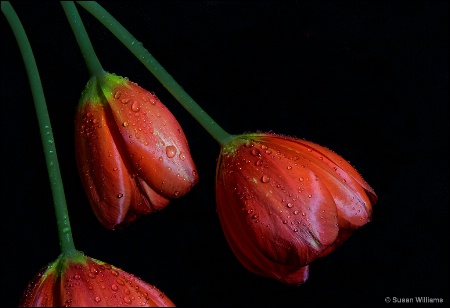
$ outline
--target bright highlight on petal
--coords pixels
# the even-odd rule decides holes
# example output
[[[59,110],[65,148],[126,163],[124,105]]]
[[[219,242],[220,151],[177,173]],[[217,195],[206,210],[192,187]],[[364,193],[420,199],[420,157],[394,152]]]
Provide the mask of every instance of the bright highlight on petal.
[[[162,292],[154,286],[149,284],[117,267],[86,256],[81,253],[77,253],[72,257],[65,257],[61,255],[55,262],[44,268],[32,279],[24,292],[19,304],[20,307],[97,307],[122,306],[165,307],[175,307],[174,303]]]
[[[350,236],[353,231],[370,221],[372,213],[372,206],[377,200],[376,194],[353,167],[341,157],[327,148],[299,139],[278,135],[261,133],[240,135],[222,147],[216,171],[216,192],[217,210],[224,233],[235,255],[247,269],[259,275],[276,279],[287,284],[297,285],[307,281],[309,264],[317,258],[327,255]]]
[[[141,216],[165,208],[172,198],[183,197],[199,180],[190,152],[187,140],[181,127],[175,118],[156,96],[124,78],[111,74],[106,74],[101,78],[91,79],[82,95],[75,118],[75,139],[77,163],[81,179],[94,213],[102,224],[109,229],[125,226]]]

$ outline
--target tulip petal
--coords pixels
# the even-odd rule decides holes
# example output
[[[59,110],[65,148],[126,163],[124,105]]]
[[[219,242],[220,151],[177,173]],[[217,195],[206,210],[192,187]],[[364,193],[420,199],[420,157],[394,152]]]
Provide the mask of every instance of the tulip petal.
[[[77,114],[75,131],[76,156],[82,182],[95,214],[102,224],[109,229],[113,229],[122,222],[128,211],[132,199],[133,185],[130,175],[126,167],[112,135],[110,127],[111,123],[107,121],[107,117],[105,107],[93,104],[83,104]]]
[[[308,278],[308,265],[317,258],[325,256],[336,248],[351,235],[353,230],[370,221],[373,205],[377,199],[376,194],[353,167],[332,151],[318,145],[295,138],[272,134],[257,133],[236,136],[222,147],[216,171],[216,194],[217,210],[225,236],[231,248],[238,259],[247,269],[262,276],[271,277],[288,284],[300,284]]]
[[[291,284],[298,284],[304,275],[299,269],[313,261],[326,247],[334,242],[338,233],[336,209],[333,199],[324,185],[310,170],[294,165],[291,159],[295,156],[290,152],[281,152],[275,148],[270,149],[265,142],[247,142],[247,146],[238,147],[231,155],[221,155],[223,161],[219,162],[217,181],[217,210],[226,236],[231,248],[244,266],[258,274],[275,278]]]
[[[174,198],[186,194],[198,180],[194,164],[190,155],[190,150],[183,131],[177,120],[155,95],[131,82],[127,81],[125,85],[117,85],[110,88],[109,84],[102,89],[107,99],[120,132],[129,156],[133,157],[134,168],[139,176],[159,193],[167,198]]]
[[[61,307],[65,306],[82,307],[131,306],[162,307],[174,307],[174,303],[162,292],[154,286],[145,282],[131,274],[126,272],[121,269],[93,258],[87,257],[80,253],[68,258],[61,255],[54,263],[43,269],[32,279],[21,298],[19,306],[24,307],[38,306],[47,307]]]
[[[372,212],[372,205],[376,200],[376,196],[373,190],[362,178],[356,170],[341,157],[332,151],[313,143],[298,139],[285,137],[281,142],[286,148],[296,148],[300,151],[299,156],[304,159],[306,166],[315,173],[325,184],[335,200],[338,211],[341,227],[346,227],[357,228],[370,221]],[[301,150],[303,146],[305,150]]]
[[[122,228],[138,218],[154,211],[161,210],[168,205],[170,199],[183,196],[197,183],[198,178],[185,135],[175,118],[156,96],[124,78],[108,73],[98,77],[93,77],[88,83],[82,95],[75,119],[76,129],[75,139],[77,164],[83,185],[95,214],[101,223],[108,229]]]

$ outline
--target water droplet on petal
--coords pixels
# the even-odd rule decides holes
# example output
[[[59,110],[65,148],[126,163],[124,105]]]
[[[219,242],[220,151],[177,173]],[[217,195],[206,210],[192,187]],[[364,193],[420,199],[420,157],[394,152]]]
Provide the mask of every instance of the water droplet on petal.
[[[127,104],[129,101],[129,99],[127,98],[125,98],[120,101],[124,104]]]
[[[127,304],[131,304],[132,301],[130,297],[126,296],[124,296],[123,301]]]
[[[111,288],[113,291],[117,291],[119,288],[116,284],[112,284],[111,287]]]
[[[289,202],[288,204],[287,202],[287,207],[290,208],[294,207],[293,206],[293,204]]]
[[[138,112],[140,109],[139,103],[138,101],[134,101],[132,105],[131,106],[131,110],[134,112]]]
[[[125,283],[120,279],[116,279],[116,281],[118,284],[123,286]]]
[[[175,196],[179,196],[180,192],[179,191],[175,191],[174,194]]]
[[[312,195],[310,194],[309,193],[308,198],[312,198]]]
[[[177,149],[173,146],[167,146],[166,149],[166,153],[167,157],[172,158],[176,155],[177,151]]]
[[[261,166],[263,163],[263,161],[261,160],[257,160],[255,163],[256,166]]]
[[[123,196],[122,192],[121,194],[120,192],[117,196],[117,198],[122,198]]]
[[[292,166],[287,166],[287,169],[290,170],[292,169]]]
[[[261,179],[261,182],[266,183],[268,183],[270,181],[270,177],[266,175],[263,175]]]
[[[260,151],[259,150],[254,148],[254,149],[251,150],[251,154],[254,156],[260,156]]]
[[[94,298],[95,302],[98,303],[101,301],[101,298],[97,296],[97,297]]]
[[[129,125],[130,124],[126,121],[125,122],[124,121],[122,125],[124,126],[122,127],[128,127]]]
[[[119,99],[121,97],[121,93],[122,92],[118,91],[114,94],[114,98],[116,99]]]

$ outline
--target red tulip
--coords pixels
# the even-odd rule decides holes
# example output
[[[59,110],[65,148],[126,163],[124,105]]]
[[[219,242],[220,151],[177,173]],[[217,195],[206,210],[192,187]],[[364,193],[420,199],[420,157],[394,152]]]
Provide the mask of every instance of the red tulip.
[[[96,216],[106,228],[113,229],[127,225],[139,217],[164,208],[172,198],[177,198],[187,193],[198,182],[198,178],[187,141],[182,128],[172,114],[155,95],[122,77],[106,73],[103,77],[91,79],[82,95],[75,118],[75,139],[77,166],[88,198]]]
[[[349,163],[331,150],[308,141],[279,135],[259,133],[238,136],[222,147],[216,171],[216,187],[217,209],[224,233],[231,248],[238,259],[247,269],[259,275],[276,279],[286,284],[297,285],[306,281],[308,277],[308,266],[314,259],[327,255],[350,236],[352,232],[371,220],[372,206],[378,200],[375,192]]]
[[[29,283],[19,303],[19,307],[82,307],[133,306],[158,307],[171,307],[175,305],[166,295],[155,287],[128,273],[119,268],[86,256],[79,252],[70,258],[62,255],[54,262],[40,271]]]

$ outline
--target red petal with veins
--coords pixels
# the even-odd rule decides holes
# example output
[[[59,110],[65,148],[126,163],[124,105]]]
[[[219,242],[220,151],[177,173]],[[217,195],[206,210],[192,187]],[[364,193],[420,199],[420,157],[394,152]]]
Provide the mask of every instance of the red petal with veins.
[[[168,307],[175,307],[174,303],[162,292],[154,286],[147,283],[133,275],[121,269],[98,260],[77,253],[75,256],[67,258],[60,256],[55,262],[41,270],[32,280],[24,292],[19,304],[20,307],[94,307],[121,306]]]
[[[293,138],[270,134],[249,134],[238,136],[228,144],[223,146],[217,168],[216,183],[216,193],[217,209],[224,233],[235,255],[245,267],[256,274],[277,279],[288,284],[301,284],[307,279],[307,266],[314,260],[329,253],[339,244],[350,236],[351,230],[359,227],[369,221],[372,203],[377,199],[373,191],[354,169],[341,162],[342,158],[325,148]]]
[[[81,179],[91,205],[99,221],[108,229],[122,228],[142,216],[164,208],[174,198],[183,196],[197,183],[198,178],[185,135],[175,118],[156,96],[124,78],[106,73],[103,77],[91,79],[82,95],[75,119],[75,140],[77,164]]]

